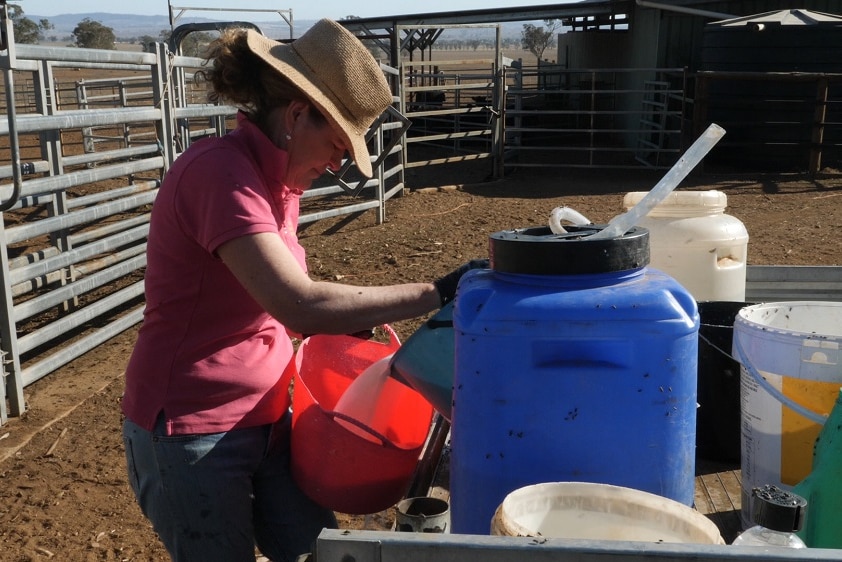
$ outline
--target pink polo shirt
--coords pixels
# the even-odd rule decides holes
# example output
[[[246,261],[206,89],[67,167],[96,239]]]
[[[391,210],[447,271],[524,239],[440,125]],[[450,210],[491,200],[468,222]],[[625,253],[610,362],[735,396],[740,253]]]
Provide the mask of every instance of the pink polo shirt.
[[[126,386],[122,405],[124,414],[135,423],[151,431],[159,412],[164,412],[168,434],[211,433],[275,422],[289,406],[288,379],[282,376],[293,355],[293,346],[283,326],[256,303],[217,256],[215,251],[226,242],[245,235],[268,232],[278,233],[306,272],[304,251],[296,237],[300,191],[287,188],[281,181],[288,154],[274,146],[258,128],[240,115],[237,129],[223,137],[198,141],[177,159],[165,178],[153,206],[148,242],[145,281],[146,306],[142,325],[126,373]]]

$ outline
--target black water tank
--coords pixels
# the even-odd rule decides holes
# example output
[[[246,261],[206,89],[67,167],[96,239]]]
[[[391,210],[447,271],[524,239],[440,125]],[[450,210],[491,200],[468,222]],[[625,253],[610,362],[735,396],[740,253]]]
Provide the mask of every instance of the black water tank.
[[[709,81],[708,120],[722,125],[728,134],[709,157],[713,160],[750,168],[782,170],[803,170],[807,168],[815,118],[817,83],[813,81],[728,79]],[[709,23],[703,31],[702,67],[703,71],[810,73],[842,73],[842,16],[799,10],[785,10]],[[826,126],[824,143],[839,142],[842,135],[840,127]],[[842,123],[842,110],[829,103],[826,123]],[[842,82],[831,82],[830,96],[839,99],[842,95]]]

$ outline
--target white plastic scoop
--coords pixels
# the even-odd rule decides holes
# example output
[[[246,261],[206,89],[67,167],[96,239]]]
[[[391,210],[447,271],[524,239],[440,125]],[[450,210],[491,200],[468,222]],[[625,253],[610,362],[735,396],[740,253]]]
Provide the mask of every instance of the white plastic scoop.
[[[624,234],[638,223],[640,219],[667,197],[725,134],[725,130],[714,122],[704,132],[688,149],[669,171],[664,176],[637,204],[626,212],[612,218],[604,229],[589,236],[589,240],[616,238]]]

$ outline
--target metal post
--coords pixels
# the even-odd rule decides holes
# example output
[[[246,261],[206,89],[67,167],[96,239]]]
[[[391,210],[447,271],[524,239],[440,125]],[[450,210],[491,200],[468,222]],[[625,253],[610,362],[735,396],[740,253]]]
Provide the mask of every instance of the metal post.
[[[492,130],[491,134],[492,138],[491,146],[492,160],[492,173],[494,180],[503,177],[503,150],[504,144],[503,129],[504,115],[506,103],[505,88],[505,78],[503,68],[502,39],[501,25],[498,25],[496,29],[495,57],[493,65],[493,84],[491,118]]]
[[[26,407],[23,394],[23,384],[17,337],[17,332],[14,317],[14,306],[10,283],[4,279],[3,285],[0,289],[0,339],[2,366],[0,373],[0,385],[0,424],[5,423],[9,414],[16,417],[21,415]],[[5,278],[9,270],[8,248],[6,240],[4,220],[0,220],[0,274]],[[9,403],[9,411],[5,410],[7,398]]]
[[[16,65],[13,25],[8,15],[7,5],[3,1],[0,7],[0,48],[5,50],[6,54],[0,58],[3,70],[9,129],[9,139],[13,180],[14,186],[12,195],[8,201],[0,203],[0,277],[3,281],[3,285],[0,289],[0,424],[6,423],[9,414],[16,416],[21,415],[25,407],[21,369],[18,350],[13,298],[10,283],[5,280],[10,270],[4,223],[2,213],[16,204],[20,195],[22,180],[19,139],[16,127],[16,110],[13,74],[12,70]],[[7,411],[7,399],[9,404],[9,411]]]
[[[173,116],[172,95],[169,89],[171,85],[171,78],[170,74],[171,64],[168,47],[165,43],[156,43],[156,64],[152,66],[153,98],[153,104],[161,108],[161,118],[156,124],[159,145],[164,161],[164,174],[175,160],[175,125]]]
[[[377,181],[376,190],[376,196],[379,203],[377,208],[376,225],[384,224],[385,218],[385,206],[386,196],[385,176],[384,172],[385,166],[385,159],[374,171],[374,176]],[[383,124],[381,123],[376,130],[373,139],[374,150],[377,161],[384,150],[383,134]]]
[[[398,69],[397,86],[396,93],[399,102],[398,109],[403,116],[407,113],[407,95],[406,88],[406,67],[400,60],[400,54],[401,50],[400,41],[400,34],[401,30],[400,26],[395,25],[392,30],[393,37],[391,41],[392,51],[393,67]],[[406,165],[408,162],[408,145],[405,136],[401,144],[401,161],[400,182],[406,187]]]
[[[13,182],[13,193],[8,201],[0,202],[0,212],[4,212],[16,204],[19,198],[22,185],[22,180],[19,139],[18,137],[13,70],[16,66],[16,56],[12,21],[8,16],[7,6],[4,2],[0,11],[0,32],[2,32],[2,46],[6,51],[6,55],[1,57],[4,78],[11,159]]]

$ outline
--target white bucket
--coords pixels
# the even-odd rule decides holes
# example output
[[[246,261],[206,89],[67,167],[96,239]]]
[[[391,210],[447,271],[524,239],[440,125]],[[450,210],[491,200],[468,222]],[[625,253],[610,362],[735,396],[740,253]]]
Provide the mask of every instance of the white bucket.
[[[745,288],[747,245],[749,237],[745,227],[740,220],[724,213],[727,205],[726,193],[714,190],[700,191],[676,191],[671,193],[637,223],[650,231],[650,267],[663,271],[677,280],[699,301],[745,301]],[[624,198],[624,208],[631,209],[647,192],[629,192]]]
[[[742,505],[741,518],[744,529],[751,526],[751,492],[753,488],[769,484],[789,490],[808,475],[812,468],[813,447],[824,420],[831,411],[842,385],[842,302],[805,301],[768,303],[748,306],[740,310],[735,320],[733,339],[733,356],[741,365],[741,411],[742,427],[741,450]]]
[[[491,522],[491,534],[509,536],[539,536],[553,538],[711,544],[724,544],[717,526],[709,519],[694,509],[671,499],[635,489],[605,484],[578,482],[551,482],[522,487],[508,494],[498,508]]]

